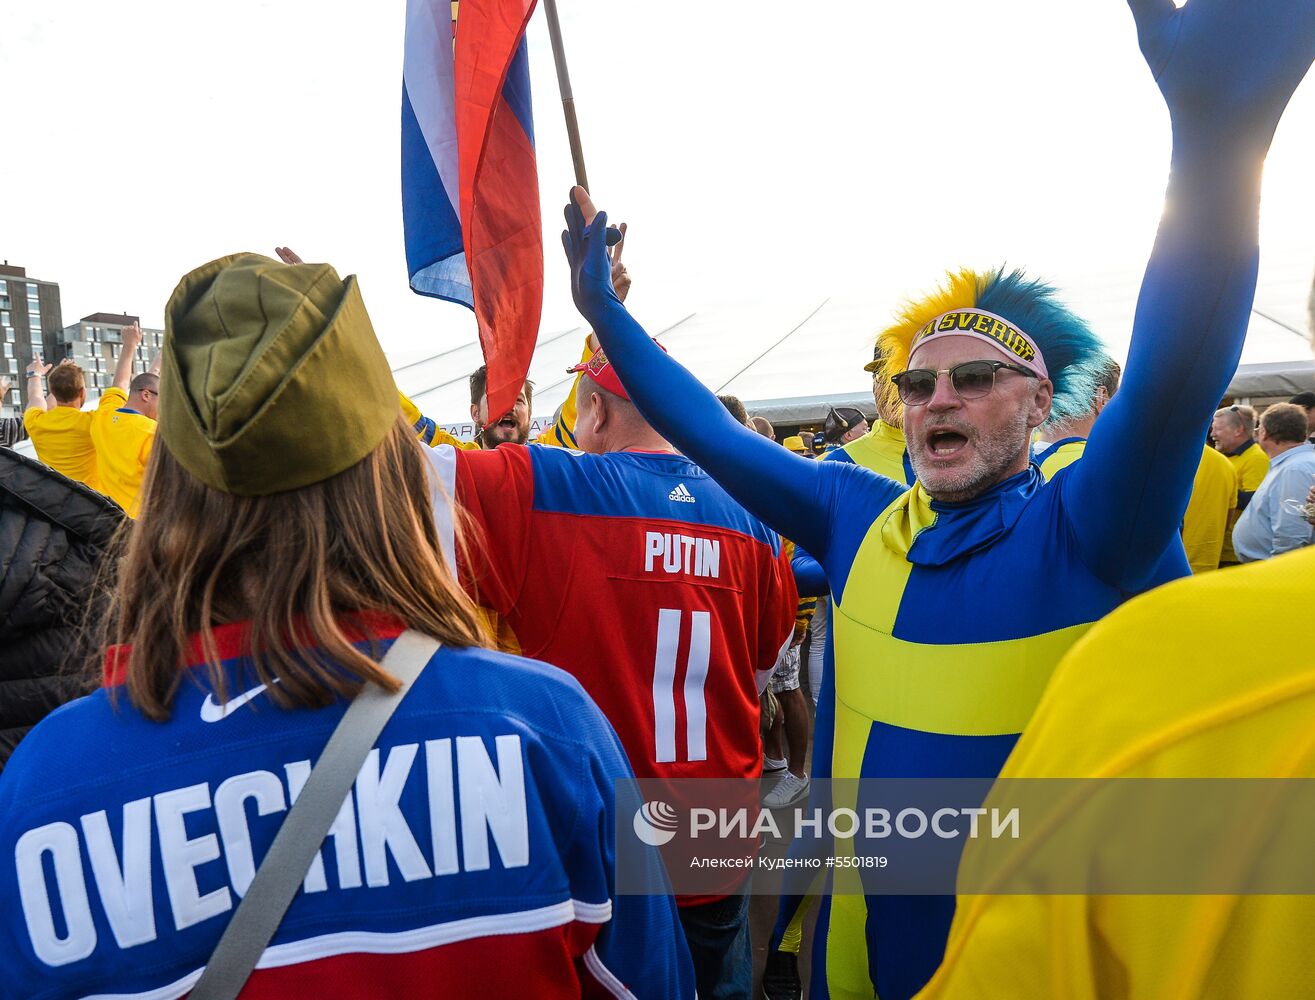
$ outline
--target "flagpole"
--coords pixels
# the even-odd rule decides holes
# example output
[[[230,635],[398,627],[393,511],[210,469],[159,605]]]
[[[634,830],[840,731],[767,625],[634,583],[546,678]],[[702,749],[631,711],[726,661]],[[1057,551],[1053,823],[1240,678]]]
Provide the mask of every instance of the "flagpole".
[[[582,189],[589,190],[578,123],[565,55],[563,42],[555,0],[543,0],[559,85],[576,182]]]

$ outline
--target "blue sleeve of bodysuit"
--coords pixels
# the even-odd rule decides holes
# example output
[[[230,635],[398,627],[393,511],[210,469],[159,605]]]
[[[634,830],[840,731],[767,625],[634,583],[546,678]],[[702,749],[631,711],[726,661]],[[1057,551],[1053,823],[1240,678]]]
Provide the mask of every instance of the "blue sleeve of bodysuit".
[[[1094,425],[1083,457],[1062,483],[1064,507],[1085,563],[1106,583],[1130,591],[1146,586],[1183,517],[1200,460],[1200,442],[1238,364],[1248,326],[1258,267],[1258,217],[1262,163],[1288,95],[1309,64],[1310,11],[1297,4],[1269,6],[1270,51],[1256,56],[1257,71],[1235,66],[1238,32],[1256,33],[1249,4],[1181,7],[1134,2],[1142,47],[1171,111],[1173,150],[1164,214],[1138,298],[1125,377],[1121,387]],[[1209,79],[1227,65],[1225,78]]]
[[[1120,388],[1093,427],[1083,457],[1061,484],[1072,530],[1087,566],[1108,584],[1130,591],[1144,586],[1182,520],[1200,460],[1200,442],[1239,362],[1255,290],[1258,259],[1259,162],[1222,162],[1217,152],[1176,139],[1165,213],[1139,295],[1125,377]]]

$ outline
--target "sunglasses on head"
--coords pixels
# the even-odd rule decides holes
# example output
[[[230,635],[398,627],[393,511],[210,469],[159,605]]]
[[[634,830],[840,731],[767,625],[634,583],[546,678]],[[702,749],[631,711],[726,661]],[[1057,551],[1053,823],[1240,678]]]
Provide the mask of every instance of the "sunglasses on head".
[[[1035,372],[1003,361],[975,360],[959,364],[949,369],[936,370],[926,369],[910,369],[893,376],[892,381],[896,387],[899,397],[905,406],[923,406],[933,398],[940,375],[949,375],[952,388],[961,399],[979,398],[988,395],[993,389],[997,374],[1001,369],[1012,371],[1030,378],[1038,378]]]

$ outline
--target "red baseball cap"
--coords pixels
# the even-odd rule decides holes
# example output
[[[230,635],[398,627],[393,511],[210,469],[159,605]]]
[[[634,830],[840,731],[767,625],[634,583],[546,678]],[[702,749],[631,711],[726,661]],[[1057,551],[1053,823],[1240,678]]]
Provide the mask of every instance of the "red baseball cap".
[[[629,401],[630,397],[604,351],[600,348],[588,360],[568,369],[568,373],[585,373],[602,388]],[[665,348],[654,339],[654,344],[666,352]]]

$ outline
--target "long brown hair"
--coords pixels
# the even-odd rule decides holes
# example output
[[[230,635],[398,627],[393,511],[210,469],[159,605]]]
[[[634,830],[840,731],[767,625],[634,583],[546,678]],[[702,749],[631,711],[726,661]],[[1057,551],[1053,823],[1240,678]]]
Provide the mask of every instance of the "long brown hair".
[[[222,700],[225,686],[212,626],[249,622],[249,646],[257,675],[282,707],[328,705],[336,696],[351,697],[367,680],[394,691],[399,683],[380,669],[376,659],[352,646],[352,632],[369,630],[370,615],[386,614],[451,646],[488,645],[487,634],[473,601],[463,592],[442,553],[431,507],[431,486],[420,444],[401,417],[375,452],[347,470],[317,484],[264,497],[242,497],[213,489],[188,473],[157,437],[143,484],[143,499],[138,519],[124,533],[103,639],[129,648],[117,658],[131,702],[150,719],[167,720],[186,662],[199,662],[193,650],[198,643],[215,694]]]

